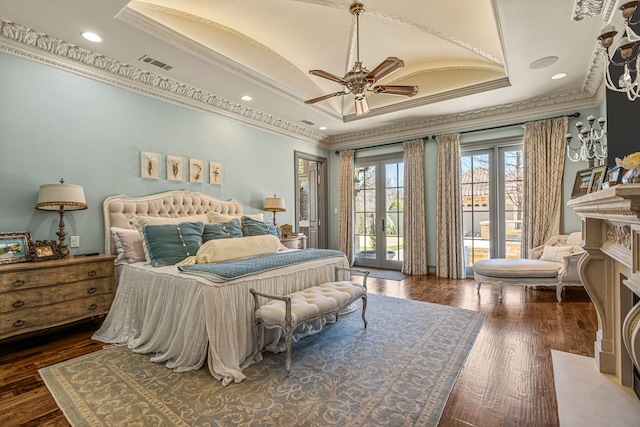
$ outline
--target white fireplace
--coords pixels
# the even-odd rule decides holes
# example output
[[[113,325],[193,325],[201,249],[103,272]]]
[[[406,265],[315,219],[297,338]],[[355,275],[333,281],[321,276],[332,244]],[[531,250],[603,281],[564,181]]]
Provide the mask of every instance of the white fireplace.
[[[596,363],[602,373],[615,374],[623,386],[633,386],[633,363],[640,370],[640,302],[633,305],[634,294],[640,297],[640,184],[623,184],[570,200],[568,203],[582,219],[582,235],[587,256],[582,259],[579,265],[580,276],[597,312],[598,320],[598,330],[594,346]]]

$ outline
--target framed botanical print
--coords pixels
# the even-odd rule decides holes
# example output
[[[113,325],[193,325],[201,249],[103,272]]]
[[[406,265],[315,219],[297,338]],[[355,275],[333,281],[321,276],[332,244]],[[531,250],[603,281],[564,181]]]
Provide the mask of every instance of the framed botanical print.
[[[0,233],[0,264],[22,262],[29,261],[29,244],[31,236],[29,232],[7,232],[3,233]]]
[[[174,181],[183,181],[183,158],[179,156],[171,155],[167,155],[167,180]]]
[[[571,196],[572,199],[578,197],[582,196],[589,193],[590,188],[592,175],[593,171],[591,167],[588,169],[584,169],[577,172]]]
[[[200,183],[204,182],[204,161],[201,159],[191,158],[189,162],[189,170],[190,182],[200,182]]]
[[[145,152],[141,152],[141,177],[144,178],[155,179],[159,179],[159,161],[160,157],[159,153]]]
[[[222,182],[222,164],[217,162],[210,162],[210,183],[213,184],[221,184]]]

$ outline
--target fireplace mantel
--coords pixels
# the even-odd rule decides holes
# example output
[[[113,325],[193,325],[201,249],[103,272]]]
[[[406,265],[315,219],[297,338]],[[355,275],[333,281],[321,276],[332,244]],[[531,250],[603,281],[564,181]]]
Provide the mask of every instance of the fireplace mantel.
[[[640,370],[640,303],[633,305],[633,293],[640,297],[640,184],[623,184],[570,200],[567,204],[582,218],[582,232],[584,247],[588,254],[579,263],[580,276],[597,312],[599,328],[594,345],[596,362],[601,372],[616,375],[624,386],[632,386],[632,367],[634,362]]]

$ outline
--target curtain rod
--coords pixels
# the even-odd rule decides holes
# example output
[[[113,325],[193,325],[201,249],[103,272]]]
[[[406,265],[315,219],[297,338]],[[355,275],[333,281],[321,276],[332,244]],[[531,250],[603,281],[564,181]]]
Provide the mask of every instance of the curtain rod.
[[[521,125],[522,125],[528,122],[517,123],[497,126],[485,128],[459,132],[461,134],[491,130]],[[354,149],[354,151],[381,147],[386,146],[394,145],[403,143],[405,141],[396,141],[398,142],[387,143],[375,145],[364,147],[359,147]],[[566,115],[562,115],[549,118],[552,119],[564,117],[575,118],[580,117],[580,112],[576,112],[571,114]],[[430,139],[428,135],[420,139],[426,140]],[[438,135],[432,135],[431,138],[435,140]],[[335,154],[339,156],[340,150],[336,150]]]
[[[463,134],[491,130],[509,127],[515,126],[522,125],[529,122],[524,122],[497,126],[480,129],[470,130],[468,131],[458,132],[459,134]],[[580,117],[580,112],[576,112],[571,114],[552,117],[547,119],[542,120],[546,120],[564,117],[575,118]],[[435,140],[438,135],[432,135],[431,138]]]

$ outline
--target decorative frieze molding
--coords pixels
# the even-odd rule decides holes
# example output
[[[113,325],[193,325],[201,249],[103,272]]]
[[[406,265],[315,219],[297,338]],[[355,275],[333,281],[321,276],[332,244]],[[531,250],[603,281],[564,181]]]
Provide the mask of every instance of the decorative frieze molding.
[[[0,51],[23,57],[96,79],[101,81],[196,109],[210,112],[220,116],[237,120],[256,127],[317,144],[325,140],[326,136],[299,125],[258,110],[252,109],[175,80],[152,73],[50,36],[36,32],[31,29],[15,23],[0,20]],[[29,47],[29,50],[24,50],[20,47]],[[47,56],[39,56],[40,52]],[[11,47],[7,42],[13,42]],[[70,61],[74,66],[69,66]]]
[[[604,8],[607,3],[615,3],[615,1],[605,0],[575,0],[573,13],[572,18],[573,21],[579,21],[587,17],[591,17],[596,16],[601,14]]]
[[[631,231],[630,226],[626,225],[618,225],[607,222],[606,227],[606,232],[607,242],[618,245],[630,250],[631,248]]]

